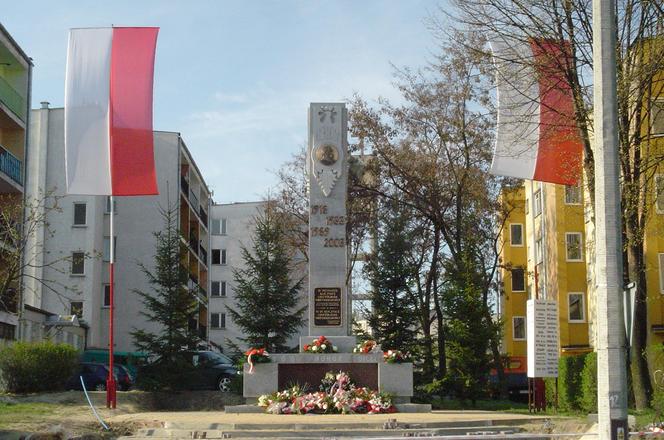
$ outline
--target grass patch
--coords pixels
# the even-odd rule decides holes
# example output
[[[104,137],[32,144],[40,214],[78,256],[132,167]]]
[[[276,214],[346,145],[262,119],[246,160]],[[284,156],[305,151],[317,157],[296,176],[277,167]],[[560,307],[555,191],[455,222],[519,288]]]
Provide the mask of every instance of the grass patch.
[[[59,407],[55,404],[43,403],[12,403],[0,402],[0,427],[6,424],[24,422],[36,419],[40,419],[42,415],[51,414]]]

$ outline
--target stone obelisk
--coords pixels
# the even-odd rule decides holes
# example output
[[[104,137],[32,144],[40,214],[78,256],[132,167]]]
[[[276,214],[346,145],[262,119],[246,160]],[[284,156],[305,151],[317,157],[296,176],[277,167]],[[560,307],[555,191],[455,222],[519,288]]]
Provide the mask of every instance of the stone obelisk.
[[[347,285],[347,273],[348,261],[346,227],[346,212],[348,169],[347,122],[347,112],[344,103],[311,103],[309,110],[309,141],[307,153],[307,161],[309,184],[309,285],[308,293],[309,303],[309,335],[301,338],[301,346],[311,342],[312,338],[322,335],[327,337],[342,350],[347,350],[355,344],[355,338],[349,336],[350,323],[348,311],[350,307]]]

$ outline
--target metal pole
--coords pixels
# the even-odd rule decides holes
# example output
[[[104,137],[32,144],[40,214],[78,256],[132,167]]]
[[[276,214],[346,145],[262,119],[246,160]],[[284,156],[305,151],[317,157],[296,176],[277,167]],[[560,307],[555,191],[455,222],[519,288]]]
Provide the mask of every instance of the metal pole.
[[[595,193],[597,300],[598,428],[599,438],[603,440],[624,440],[628,434],[627,423],[627,399],[625,338],[623,325],[621,212],[619,174],[617,105],[615,0],[593,0],[594,107],[595,147]]]
[[[115,257],[114,240],[114,197],[110,195],[110,218],[109,222],[110,226],[109,265],[109,294],[110,298],[109,311],[109,372],[107,382],[107,408],[116,408],[116,384],[114,376],[114,261]]]

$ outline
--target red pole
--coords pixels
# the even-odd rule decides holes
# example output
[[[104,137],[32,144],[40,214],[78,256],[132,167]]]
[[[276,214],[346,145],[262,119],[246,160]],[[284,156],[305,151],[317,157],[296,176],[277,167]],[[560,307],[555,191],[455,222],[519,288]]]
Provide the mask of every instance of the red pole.
[[[116,384],[114,374],[114,290],[114,215],[114,197],[110,196],[110,223],[109,264],[109,294],[110,298],[109,321],[109,372],[106,385],[107,393],[107,408],[116,409]]]

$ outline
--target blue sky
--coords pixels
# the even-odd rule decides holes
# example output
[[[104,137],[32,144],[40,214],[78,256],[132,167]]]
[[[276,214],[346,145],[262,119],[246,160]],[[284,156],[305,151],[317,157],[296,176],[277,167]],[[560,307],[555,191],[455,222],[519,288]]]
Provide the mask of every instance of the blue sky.
[[[155,71],[154,129],[180,132],[207,180],[217,202],[260,200],[276,181],[273,172],[306,142],[307,108],[311,101],[338,101],[350,98],[355,92],[372,101],[380,96],[398,99],[392,84],[392,65],[422,67],[435,51],[435,45],[424,20],[437,9],[439,2],[432,0],[395,0],[163,1],[47,1],[3,3],[2,23],[34,61],[33,88],[33,108],[48,100],[53,108],[62,106],[68,28],[74,27],[103,26],[160,26]]]

